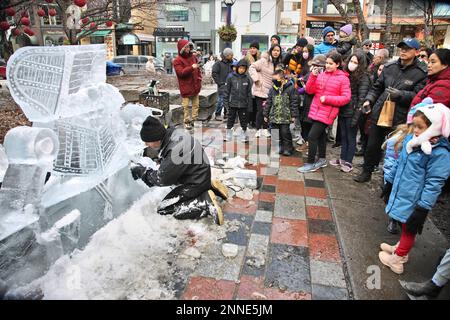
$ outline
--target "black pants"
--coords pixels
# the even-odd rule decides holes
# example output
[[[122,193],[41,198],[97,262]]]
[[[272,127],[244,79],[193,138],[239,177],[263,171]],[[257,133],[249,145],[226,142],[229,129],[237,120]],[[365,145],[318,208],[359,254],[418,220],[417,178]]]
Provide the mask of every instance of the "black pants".
[[[367,147],[368,137],[368,136],[365,132],[366,121],[368,121],[367,119],[367,115],[362,114],[358,120],[358,127],[360,134],[361,150],[362,150],[364,154]]]
[[[289,124],[279,124],[271,123],[271,126],[272,130],[277,129],[279,130],[279,145],[280,151],[281,153],[285,151],[293,152],[292,137]],[[273,130],[272,133],[273,135]]]
[[[308,141],[309,132],[310,132],[312,126],[312,122],[311,124],[310,120],[304,120],[300,122],[301,126],[301,132],[302,138],[306,141]]]
[[[249,123],[252,127],[256,127],[256,123],[257,107],[256,97],[255,96],[252,100],[252,109],[249,113],[248,111],[248,125]]]
[[[166,196],[158,207],[158,213],[162,215],[173,214],[176,219],[198,219],[204,216],[203,214],[207,207],[207,203],[209,200],[208,191],[211,187],[211,181],[206,181],[201,184],[188,184],[177,186],[168,194]]]
[[[267,124],[264,120],[263,109],[263,103],[268,99],[264,99],[259,97],[255,97],[256,101],[257,114],[256,115],[256,128],[257,130],[262,129],[267,129]]]
[[[327,136],[326,129],[329,125],[313,120],[312,126],[308,136],[308,163],[313,163],[316,161],[316,157],[317,149],[319,149],[319,158],[325,158],[326,154],[326,146]]]
[[[245,131],[247,130],[248,121],[247,119],[248,113],[246,109],[244,108],[229,108],[229,110],[227,122],[227,129],[229,129],[233,128],[237,115],[239,118],[240,124],[242,129]]]
[[[387,128],[378,126],[375,124],[373,124],[370,129],[368,138],[367,147],[364,156],[364,160],[363,169],[364,171],[372,173],[374,169],[379,163],[382,155],[382,151],[381,147],[384,141],[386,136],[392,131],[392,128]]]

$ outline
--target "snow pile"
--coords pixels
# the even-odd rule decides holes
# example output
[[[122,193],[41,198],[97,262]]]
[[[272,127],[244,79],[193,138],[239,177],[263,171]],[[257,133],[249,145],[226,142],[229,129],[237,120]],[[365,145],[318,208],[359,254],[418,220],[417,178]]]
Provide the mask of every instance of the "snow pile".
[[[128,211],[95,233],[90,242],[83,251],[74,251],[71,256],[64,255],[52,266],[48,273],[31,284],[31,288],[40,288],[45,299],[174,299],[175,293],[174,266],[171,261],[176,260],[179,252],[187,250],[181,246],[194,245],[198,250],[208,242],[216,241],[216,227],[207,219],[197,221],[187,220],[183,221],[177,220],[170,216],[162,216],[156,213],[156,207],[171,189],[155,187],[134,204]],[[177,270],[176,276],[182,278],[188,278]],[[199,257],[196,252],[194,256]]]

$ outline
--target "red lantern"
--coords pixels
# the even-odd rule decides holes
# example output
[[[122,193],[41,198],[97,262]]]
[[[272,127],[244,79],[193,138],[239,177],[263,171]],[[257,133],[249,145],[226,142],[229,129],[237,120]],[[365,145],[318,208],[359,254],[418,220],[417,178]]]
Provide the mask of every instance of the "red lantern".
[[[29,18],[25,17],[23,17],[20,19],[20,23],[26,26],[29,26],[30,25],[30,21]]]
[[[1,21],[0,24],[0,29],[4,31],[8,30],[10,28],[10,24],[6,21]]]
[[[52,3],[54,1],[52,0],[44,0],[48,3]]]
[[[29,28],[27,27],[24,28],[24,33],[25,33],[29,36],[34,36],[34,32]]]
[[[81,20],[84,25],[88,24],[90,20],[88,17],[86,17]]]
[[[12,30],[12,35],[16,37],[20,35],[21,33],[20,29],[15,28],[15,29]]]
[[[95,22],[92,22],[90,25],[90,29],[95,29],[97,26]]]
[[[74,4],[80,7],[84,7],[85,6],[87,1],[85,0],[74,0]]]
[[[38,9],[37,12],[38,16],[43,17],[45,16],[45,11],[42,9]]]
[[[15,9],[11,7],[8,8],[7,9],[6,7],[5,12],[7,16],[14,16],[16,13]]]
[[[112,27],[113,23],[112,21],[107,21],[106,24],[107,27]]]
[[[48,10],[49,15],[53,17],[56,16],[57,13],[55,9],[53,8],[52,8]]]

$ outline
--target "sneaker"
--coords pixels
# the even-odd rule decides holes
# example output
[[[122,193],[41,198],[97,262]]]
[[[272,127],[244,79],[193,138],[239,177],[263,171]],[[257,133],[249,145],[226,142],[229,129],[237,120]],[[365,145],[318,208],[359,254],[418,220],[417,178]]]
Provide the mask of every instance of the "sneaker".
[[[248,135],[246,131],[241,130],[240,134],[239,135],[239,140],[244,143],[245,143],[249,142]]]
[[[255,136],[257,138],[259,138],[261,135],[261,129],[260,129],[256,131]]]
[[[209,206],[209,212],[213,217],[215,223],[219,225],[223,225],[224,221],[224,218],[222,210],[220,206],[218,205],[215,194],[214,193],[212,190],[208,190],[208,195],[212,204],[212,206]]]
[[[351,163],[343,161],[342,163],[341,161],[340,169],[342,172],[349,173],[353,170],[353,165]]]
[[[404,270],[403,264],[407,262],[406,257],[398,256],[398,255],[394,253],[390,254],[384,251],[380,251],[382,252],[379,252],[379,259],[384,265],[389,267],[394,273],[398,274],[402,274]]]
[[[329,164],[332,165],[333,167],[337,167],[341,166],[341,162],[343,162],[343,159],[342,161],[339,159],[336,158],[331,160],[330,159]]]
[[[300,146],[296,148],[296,151],[304,153],[305,152],[308,150],[308,142],[305,143]]]
[[[313,162],[313,164],[309,163],[307,163],[301,167],[300,167],[296,170],[300,173],[304,173],[313,172],[317,170],[319,170],[318,169]]]
[[[227,129],[226,132],[226,134],[224,138],[224,141],[232,141],[233,137],[233,134],[231,129]]]
[[[261,133],[263,136],[269,138],[267,137],[271,137],[271,133],[267,130],[269,129],[262,129],[262,133]]]
[[[327,160],[324,158],[319,158],[319,159],[314,165],[318,168],[316,169],[327,167]]]

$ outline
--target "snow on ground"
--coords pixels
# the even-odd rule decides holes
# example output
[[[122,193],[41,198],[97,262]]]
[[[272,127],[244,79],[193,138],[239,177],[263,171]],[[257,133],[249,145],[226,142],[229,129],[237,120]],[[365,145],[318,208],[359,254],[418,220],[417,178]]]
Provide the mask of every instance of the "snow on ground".
[[[109,223],[93,235],[92,239],[83,251],[76,250],[70,256],[66,255],[60,258],[44,276],[34,281],[30,286],[41,291],[44,299],[175,299],[177,284],[187,279],[189,273],[194,270],[197,256],[186,254],[186,247],[195,246],[200,251],[202,246],[217,241],[217,228],[210,217],[197,221],[189,220],[181,221],[175,219],[171,216],[162,216],[156,213],[156,206],[170,190],[170,188],[152,188],[124,214]],[[183,258],[187,261],[184,265],[179,263]],[[184,250],[184,254],[179,253]]]
[[[8,160],[2,144],[0,144],[0,182],[2,182],[8,166]]]

